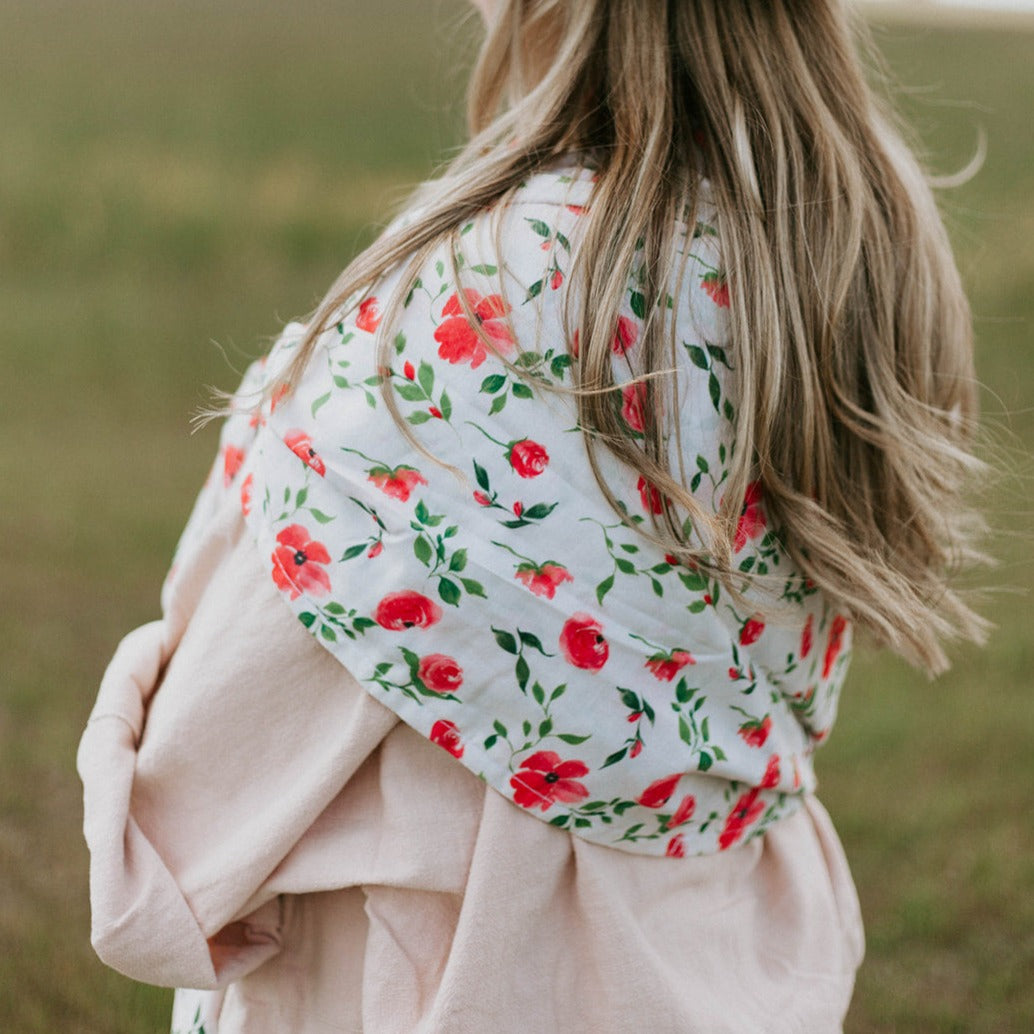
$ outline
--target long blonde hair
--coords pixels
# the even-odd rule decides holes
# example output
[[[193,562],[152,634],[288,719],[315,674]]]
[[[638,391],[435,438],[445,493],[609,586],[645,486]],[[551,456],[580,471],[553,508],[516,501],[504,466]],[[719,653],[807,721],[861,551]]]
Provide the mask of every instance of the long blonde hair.
[[[460,225],[509,195],[529,174],[567,154],[591,155],[599,171],[577,258],[580,345],[574,393],[596,479],[597,448],[608,448],[652,482],[669,502],[656,533],[682,556],[728,575],[731,540],[749,481],[760,481],[770,521],[797,566],[877,639],[932,672],[948,667],[942,641],[958,636],[980,641],[986,625],[948,584],[952,571],[979,556],[974,545],[982,524],[961,493],[980,466],[971,449],[977,411],[970,312],[927,178],[864,74],[858,51],[864,37],[839,0],[498,0],[469,88],[470,141],[438,178],[420,190],[418,217],[384,236],[347,266],[315,314],[289,375],[300,374],[321,332],[381,276],[401,264],[415,270],[440,242],[456,239]],[[673,337],[662,295],[681,278],[672,258],[676,222],[694,209],[703,170],[717,210],[729,294],[736,414],[729,483],[719,513],[704,513],[666,457],[664,417],[675,391]],[[627,438],[615,405],[611,341],[630,270],[638,261],[644,271],[645,320],[640,337],[647,420],[642,442]],[[398,299],[381,327],[385,341]]]

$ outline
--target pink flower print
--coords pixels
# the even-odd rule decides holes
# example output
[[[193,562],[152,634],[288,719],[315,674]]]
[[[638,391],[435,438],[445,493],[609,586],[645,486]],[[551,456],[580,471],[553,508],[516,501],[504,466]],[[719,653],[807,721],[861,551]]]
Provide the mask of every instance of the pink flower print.
[[[549,457],[545,447],[530,439],[526,438],[514,442],[506,454],[512,468],[520,477],[528,479],[539,476],[548,465]]]
[[[452,693],[462,685],[463,677],[463,671],[459,664],[452,657],[439,653],[426,655],[421,659],[418,670],[418,677],[428,689],[435,693],[444,694]]]
[[[696,664],[695,660],[689,652],[677,648],[669,653],[661,652],[653,655],[646,661],[645,665],[658,680],[671,682],[685,666]]]
[[[678,827],[691,819],[694,813],[696,804],[695,797],[691,794],[683,797],[675,812],[666,822],[664,828],[671,829]]]
[[[320,565],[330,563],[330,555],[323,544],[310,538],[308,530],[298,524],[293,524],[279,531],[276,537],[277,546],[272,555],[272,578],[277,587],[293,600],[305,593],[311,596],[322,596],[330,592],[331,584],[327,571]]]
[[[730,304],[730,294],[726,276],[723,272],[714,271],[704,274],[701,280],[702,287],[718,308],[728,308]]]
[[[750,645],[757,641],[764,631],[765,627],[765,623],[761,620],[760,615],[755,615],[747,620],[741,628],[739,638],[740,645]]]
[[[751,719],[741,724],[737,731],[747,746],[758,748],[763,747],[771,731],[772,721],[770,716],[766,715],[762,720]]]
[[[309,434],[302,429],[296,429],[287,433],[284,438],[285,443],[291,451],[295,453],[301,460],[321,477],[325,476],[326,470],[324,462],[314,449]]]
[[[762,495],[760,481],[754,481],[747,486],[743,507],[734,536],[734,552],[739,553],[749,540],[754,539],[765,527],[766,523],[761,504]]]
[[[800,659],[802,660],[808,657],[813,645],[813,634],[814,614],[809,614],[805,625],[802,632],[800,650]]]
[[[844,616],[837,614],[833,620],[823,662],[823,679],[829,678],[835,663],[842,649],[844,634],[848,626],[848,622]]]
[[[455,723],[449,720],[437,720],[432,727],[429,736],[430,741],[438,745],[456,758],[462,758],[464,751],[464,746]]]
[[[355,324],[358,329],[370,333],[374,333],[379,325],[381,318],[378,301],[376,297],[371,296],[366,298],[361,302]]]
[[[518,772],[510,778],[510,784],[514,792],[514,803],[529,809],[536,807],[545,812],[558,800],[565,803],[574,803],[588,796],[589,790],[577,779],[588,774],[589,767],[579,760],[565,761],[554,751],[539,751],[522,761]]]
[[[393,468],[379,465],[371,468],[368,473],[368,480],[388,496],[403,502],[408,501],[411,493],[417,485],[426,485],[427,481],[416,469],[406,465],[400,465]]]
[[[442,311],[443,317],[448,317],[436,329],[433,336],[439,345],[438,356],[453,364],[469,363],[472,368],[477,368],[486,358],[486,350],[475,326],[479,327],[499,353],[506,354],[513,350],[514,342],[513,334],[503,318],[511,311],[511,307],[500,294],[484,297],[476,290],[468,288],[463,291],[473,315],[474,323],[470,322],[464,314],[458,293],[454,293],[447,301]]]
[[[625,316],[619,316],[615,333],[612,344],[612,350],[615,355],[624,356],[637,342],[639,330],[635,322]]]
[[[781,764],[779,755],[772,755],[767,764],[766,769],[758,786],[759,789],[772,789],[778,785],[780,778],[780,766]]]
[[[521,582],[535,595],[549,599],[553,599],[557,588],[561,583],[574,581],[571,575],[565,567],[552,561],[547,561],[540,565],[536,565],[530,562],[524,562],[518,565],[515,575],[516,579]]]
[[[642,475],[640,475],[637,485],[644,511],[648,513],[659,514],[663,512],[663,498],[659,489]]]
[[[253,473],[249,473],[247,477],[241,485],[240,496],[241,511],[243,516],[248,516],[251,511],[251,494],[254,477]]]
[[[436,603],[419,593],[412,590],[402,590],[385,595],[377,606],[374,617],[377,624],[389,631],[403,631],[413,628],[427,628],[439,621],[441,617],[441,609]]]
[[[589,615],[584,613],[576,613],[564,623],[559,639],[559,645],[567,661],[575,667],[590,671],[599,671],[605,664],[609,656],[609,645],[603,636],[601,624]]]
[[[646,384],[640,381],[627,385],[621,389],[622,402],[621,415],[628,427],[635,432],[642,433],[645,427],[644,410],[646,395]]]
[[[666,803],[674,793],[678,783],[682,777],[683,773],[676,773],[657,780],[650,784],[636,800],[642,806],[653,809],[659,808]]]
[[[236,475],[243,463],[245,458],[245,453],[243,449],[232,445],[227,445],[223,451],[223,478],[224,486],[228,487]]]
[[[681,858],[685,857],[686,851],[684,842],[684,838],[682,834],[675,834],[669,841],[666,847],[665,856],[673,858]]]
[[[748,827],[758,820],[764,809],[764,804],[759,798],[757,789],[752,789],[740,797],[726,818],[718,843],[719,850],[725,851],[739,841]]]

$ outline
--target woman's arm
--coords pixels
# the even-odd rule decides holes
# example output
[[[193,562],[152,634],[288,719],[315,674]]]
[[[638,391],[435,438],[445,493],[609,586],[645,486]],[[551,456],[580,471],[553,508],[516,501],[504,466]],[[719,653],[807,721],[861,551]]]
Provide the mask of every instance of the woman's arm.
[[[171,986],[214,987],[249,972],[278,950],[277,901],[263,901],[262,884],[395,723],[395,716],[372,698],[292,618],[243,532],[239,517],[228,505],[181,570],[164,620],[137,629],[122,642],[109,667],[79,751],[78,766],[84,784],[85,834],[91,853],[92,940],[104,962],[136,979]]]

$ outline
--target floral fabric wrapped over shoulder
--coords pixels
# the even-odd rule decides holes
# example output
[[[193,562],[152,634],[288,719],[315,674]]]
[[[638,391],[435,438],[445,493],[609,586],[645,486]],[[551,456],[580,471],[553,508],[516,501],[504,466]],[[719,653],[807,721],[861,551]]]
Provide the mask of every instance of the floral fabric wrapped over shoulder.
[[[186,550],[221,492],[235,492],[268,575],[298,619],[375,697],[524,810],[591,841],[634,852],[680,857],[729,849],[793,812],[814,785],[811,754],[831,728],[849,653],[850,627],[781,552],[756,486],[748,492],[734,545],[740,569],[775,576],[782,589],[777,622],[729,598],[717,582],[660,551],[613,512],[590,471],[571,396],[535,390],[536,383],[569,384],[578,346],[564,332],[564,304],[580,216],[591,200],[591,173],[574,168],[532,176],[507,206],[462,228],[458,255],[441,249],[409,285],[388,277],[321,339],[304,377],[290,395],[275,391],[258,416],[247,412],[262,387],[273,387],[305,331],[290,324],[267,359],[251,368],[240,391],[240,410],[225,424],[219,460],[180,544]],[[728,301],[715,214],[704,208],[677,241],[689,254],[684,288],[674,301],[680,355],[681,441],[694,492],[706,507],[720,503],[736,402],[729,395]],[[624,420],[633,436],[642,430],[641,393],[621,359],[637,345],[644,305],[633,274],[613,345]],[[634,522],[660,506],[656,491],[633,471],[603,454],[603,476]],[[391,328],[391,369],[379,369],[374,341],[384,303],[399,288],[406,292],[398,324]],[[406,440],[381,396],[384,377],[404,420],[440,466]],[[499,358],[517,362],[528,376],[516,377]]]

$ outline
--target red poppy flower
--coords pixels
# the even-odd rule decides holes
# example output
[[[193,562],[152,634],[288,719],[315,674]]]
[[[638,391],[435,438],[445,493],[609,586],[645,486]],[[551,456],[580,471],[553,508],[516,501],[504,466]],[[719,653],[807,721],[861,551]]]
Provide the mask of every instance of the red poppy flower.
[[[418,670],[418,677],[429,690],[436,693],[446,694],[451,693],[461,686],[463,679],[463,670],[453,657],[438,653],[425,656],[421,659]]]
[[[619,316],[616,330],[612,345],[612,352],[619,356],[623,356],[636,344],[638,337],[638,328],[634,321],[625,316]]]
[[[509,780],[514,792],[514,802],[525,808],[539,807],[544,813],[558,800],[565,803],[574,803],[588,796],[588,789],[576,779],[588,774],[589,767],[579,760],[564,761],[554,751],[538,751],[523,761],[518,772]]]
[[[695,809],[695,797],[691,794],[683,797],[677,809],[665,824],[665,829],[673,829],[685,823],[693,816]]]
[[[765,771],[759,784],[759,789],[771,789],[777,786],[780,780],[780,759],[779,755],[772,755],[769,759]]]
[[[719,849],[726,850],[741,839],[747,827],[757,821],[764,809],[764,804],[759,798],[757,789],[752,789],[740,797],[727,817],[718,841]]]
[[[652,656],[646,661],[645,665],[658,680],[670,682],[687,665],[696,664],[695,660],[690,653],[684,650],[675,650],[670,653],[659,653]]]
[[[429,736],[430,741],[438,745],[457,758],[462,758],[464,751],[464,746],[455,723],[449,720],[437,720],[432,727]]]
[[[724,273],[716,272],[707,272],[702,278],[702,286],[714,303],[721,308],[728,308],[730,304],[730,294],[727,279]]]
[[[475,290],[468,288],[463,291],[473,315],[473,324],[464,314],[458,293],[454,293],[445,304],[441,314],[448,318],[434,331],[434,338],[439,344],[438,355],[452,364],[469,363],[472,368],[478,367],[486,357],[486,349],[475,325],[485,334],[497,352],[505,354],[513,350],[514,342],[513,334],[503,317],[511,311],[510,305],[498,294],[483,297]]]
[[[251,493],[254,477],[253,473],[250,473],[241,485],[240,494],[241,511],[243,516],[248,516],[251,511]]]
[[[622,398],[621,416],[629,427],[636,432],[643,432],[645,426],[644,413],[644,408],[646,393],[646,385],[642,382],[635,382],[624,387],[621,392]]]
[[[522,563],[516,568],[515,578],[526,586],[533,594],[550,599],[554,598],[556,589],[561,583],[574,581],[572,577],[565,567],[552,561],[548,561],[539,566],[529,563]]]
[[[747,746],[759,748],[765,744],[771,729],[772,721],[770,716],[766,715],[761,721],[752,719],[741,724],[738,729],[738,733],[742,738]]]
[[[292,600],[304,593],[314,596],[324,595],[330,591],[331,585],[328,574],[321,564],[329,563],[331,558],[326,548],[322,543],[310,539],[308,531],[300,524],[292,524],[279,532],[276,537],[278,545],[272,555],[272,575],[274,582],[280,590],[287,592]]]
[[[686,855],[683,834],[677,834],[668,841],[665,853],[666,857],[678,858],[682,858]]]
[[[813,642],[813,632],[814,614],[809,614],[801,635],[800,657],[802,660],[808,657],[812,648]]]
[[[381,319],[377,297],[368,297],[361,302],[355,324],[358,329],[371,333],[375,332]]]
[[[526,438],[515,442],[511,445],[507,453],[507,458],[513,469],[520,477],[529,479],[539,476],[545,469],[549,461],[548,453],[542,445],[530,439]]]
[[[407,502],[412,491],[419,484],[426,485],[428,481],[415,469],[404,464],[397,467],[375,466],[369,470],[368,480],[385,494],[402,502]]]
[[[752,617],[745,622],[740,631],[739,640],[740,644],[744,646],[754,644],[764,631],[765,626],[764,622],[758,617]]]
[[[236,446],[228,445],[223,449],[223,474],[224,486],[229,486],[235,476],[244,462],[245,456],[244,450]]]
[[[326,470],[324,462],[313,448],[309,434],[303,430],[297,429],[289,432],[284,438],[285,443],[301,460],[321,477],[325,475]]]
[[[653,809],[659,808],[669,800],[675,791],[677,785],[684,774],[680,772],[659,779],[650,784],[636,800],[642,806]]]
[[[747,486],[743,507],[734,536],[734,552],[740,552],[748,541],[753,539],[765,528],[766,522],[764,513],[761,507],[761,485],[759,481],[754,481]]]
[[[436,603],[421,594],[411,590],[402,590],[387,594],[377,606],[374,618],[380,626],[390,631],[403,631],[414,627],[426,629],[441,619],[441,609]]]
[[[823,662],[823,679],[828,678],[842,649],[844,634],[848,627],[847,619],[838,613],[833,620]]]
[[[576,613],[564,623],[559,639],[559,645],[567,661],[577,668],[598,672],[605,664],[609,655],[609,646],[602,634],[602,625],[588,614]]]
[[[647,513],[660,514],[663,510],[663,498],[659,489],[642,475],[640,475],[637,485],[643,508]]]

